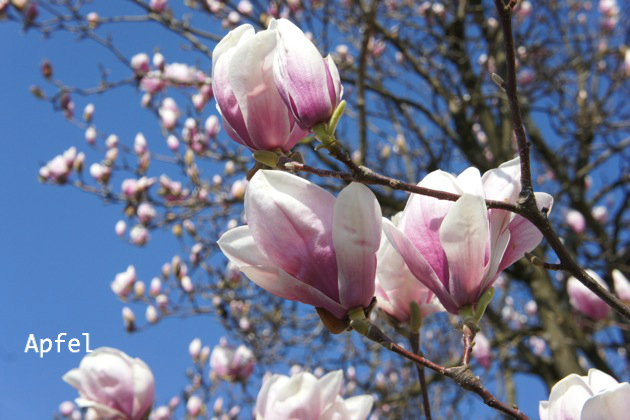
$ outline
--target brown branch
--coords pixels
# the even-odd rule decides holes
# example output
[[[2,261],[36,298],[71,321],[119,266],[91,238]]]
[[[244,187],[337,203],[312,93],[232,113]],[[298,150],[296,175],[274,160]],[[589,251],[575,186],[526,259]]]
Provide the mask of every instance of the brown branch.
[[[438,373],[454,380],[459,386],[480,396],[486,405],[511,416],[516,419],[525,420],[530,418],[518,409],[500,401],[489,391],[485,388],[478,377],[474,375],[469,366],[465,365],[449,368],[440,365],[432,361],[407,350],[395,343],[389,338],[376,326],[370,323],[369,325],[358,326],[358,330],[369,339],[381,345],[389,350],[402,356],[420,365],[428,368]],[[355,325],[356,321],[352,321],[351,326]]]
[[[430,402],[428,392],[428,387],[425,376],[424,367],[416,362],[416,367],[418,374],[418,378],[421,391],[422,394],[423,408],[426,420],[430,420],[432,419],[430,406]],[[409,340],[412,351],[417,355],[421,356],[419,344],[419,331],[409,332]]]
[[[505,91],[508,101],[512,117],[513,127],[517,142],[521,168],[521,196],[528,201],[535,202],[533,191],[530,164],[529,144],[526,137],[523,124],[518,97],[516,78],[516,67],[514,42],[512,32],[511,4],[505,5],[502,0],[495,0],[495,5],[499,15],[503,32],[506,56],[507,76],[505,81],[502,86]]]

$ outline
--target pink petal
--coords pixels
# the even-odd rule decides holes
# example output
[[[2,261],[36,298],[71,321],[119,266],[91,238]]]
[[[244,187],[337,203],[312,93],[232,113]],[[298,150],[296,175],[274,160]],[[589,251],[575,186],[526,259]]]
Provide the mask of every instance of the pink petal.
[[[270,266],[272,264],[260,251],[256,244],[252,235],[251,235],[249,226],[241,226],[230,230],[222,235],[217,243],[222,251],[236,266],[240,268],[244,266]]]
[[[504,254],[498,272],[502,271],[524,256],[525,252],[530,252],[539,245],[543,237],[542,233],[533,225],[519,214],[513,218],[508,227],[511,236],[510,241]],[[544,207],[550,210],[553,204],[553,197],[545,193],[535,193],[538,207],[540,210]]]
[[[276,47],[276,36],[274,31],[263,31],[250,38],[238,44],[235,48],[228,67],[228,78],[234,94],[239,105],[250,137],[252,141],[252,148],[256,150],[270,150],[276,148],[281,148],[286,151],[295,145],[286,143],[293,129],[294,120],[284,102],[280,96],[276,87],[273,74],[273,60]]]
[[[278,36],[278,49],[274,65],[282,68],[275,71],[276,81],[285,90],[290,102],[286,102],[292,109],[303,127],[310,127],[320,122],[325,122],[332,114],[334,102],[331,98],[328,87],[328,72],[322,56],[314,45],[297,26],[285,19],[280,19],[270,24],[270,29],[276,29]]]
[[[458,307],[440,279],[424,257],[413,244],[399,229],[386,219],[383,219],[383,230],[393,247],[399,252],[413,275],[436,295],[447,311],[454,314],[458,314]]]
[[[290,300],[297,301],[317,307],[323,308],[327,310],[338,318],[342,319],[347,317],[347,309],[317,289],[299,280],[287,273],[283,270],[273,266],[269,267],[244,266],[240,270],[252,281],[269,292],[279,297]]]
[[[450,294],[459,307],[470,304],[475,304],[479,294],[479,290],[483,278],[485,266],[485,251],[488,238],[488,218],[484,198],[477,195],[464,194],[452,207],[444,219],[440,228],[440,241],[447,256],[450,273],[449,288]]]
[[[340,304],[349,309],[369,306],[374,294],[374,281],[377,261],[376,254],[379,248],[382,230],[381,223],[381,209],[374,195],[369,188],[362,184],[353,182],[341,191],[334,206],[333,227],[333,240],[337,261]]]
[[[250,182],[245,195],[245,210],[250,228],[250,232],[262,254],[272,262],[294,277],[320,290],[335,301],[339,301],[337,266],[332,237],[333,217],[335,198],[328,192],[316,185],[297,176],[283,172],[262,170],[257,172]]]
[[[439,229],[443,219],[453,204],[452,202],[416,194],[411,194],[403,213],[400,223],[399,228],[418,250],[444,284],[447,284],[449,275],[447,258],[442,248],[439,244]],[[434,171],[427,175],[418,185],[424,187],[446,192],[461,193],[456,180],[452,175],[442,171]]]

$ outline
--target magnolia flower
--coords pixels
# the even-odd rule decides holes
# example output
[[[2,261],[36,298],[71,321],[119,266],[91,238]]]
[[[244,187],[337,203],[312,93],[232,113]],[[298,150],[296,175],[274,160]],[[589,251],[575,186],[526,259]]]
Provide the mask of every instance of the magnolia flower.
[[[398,226],[386,221],[382,224],[387,237],[403,258],[413,275],[435,294],[447,311],[456,315],[461,307],[477,304],[480,298],[493,284],[502,270],[515,262],[537,246],[542,239],[542,235],[532,224],[522,217],[507,211],[495,209],[487,210],[484,199],[488,199],[515,203],[520,191],[520,164],[518,158],[485,173],[482,178],[476,168],[468,168],[457,177],[441,171],[435,171],[427,175],[418,185],[420,186],[463,195],[454,203],[412,193],[407,203]],[[539,208],[551,209],[553,198],[545,193],[535,193]]]
[[[553,386],[548,401],[540,401],[539,406],[540,420],[620,420],[627,419],[630,408],[630,386],[627,382],[619,383],[611,376],[596,369],[590,369],[587,376],[572,374],[566,377]]]
[[[375,291],[377,298],[377,306],[390,316],[403,323],[410,321],[410,305],[412,301],[417,303],[423,317],[437,311],[444,310],[438,302],[433,293],[423,284],[418,281],[409,270],[400,254],[395,250],[383,234],[377,256],[377,265]],[[402,213],[398,213],[391,221],[396,225]]]
[[[567,224],[575,233],[580,234],[585,232],[586,226],[586,222],[584,217],[581,213],[576,210],[571,210],[566,213],[565,220]]]
[[[290,108],[298,123],[303,129],[309,129],[319,123],[327,123],[338,104],[343,92],[337,68],[331,56],[322,57],[315,46],[298,27],[286,19],[272,20],[269,25],[269,30],[275,30],[277,34],[278,46],[273,65],[274,78],[279,92],[286,105]]]
[[[138,206],[137,210],[137,214],[138,218],[141,223],[146,224],[150,222],[154,219],[156,215],[156,210],[150,203],[144,202]]]
[[[79,367],[71,370],[63,376],[63,380],[78,390],[81,397],[75,400],[78,406],[94,410],[100,419],[109,420],[140,420],[146,418],[151,409],[154,396],[154,380],[151,370],[143,361],[137,358],[133,359],[123,352],[116,349],[103,347],[95,350],[84,357],[81,362]]]
[[[341,370],[337,370],[326,375],[319,379],[307,372],[300,372],[291,377],[275,374],[264,382],[257,398],[255,412],[256,420],[302,420],[333,419],[362,420],[366,419],[370,412],[373,404],[373,397],[369,395],[362,395],[349,398],[344,400],[339,394],[342,386],[343,375]]]
[[[114,280],[111,284],[111,289],[117,296],[122,297],[127,297],[130,293],[132,289],[133,285],[136,280],[136,273],[134,265],[129,265],[126,271],[117,274]]]
[[[132,69],[137,73],[143,74],[149,71],[149,58],[147,54],[143,53],[140,53],[133,56],[130,62]]]
[[[223,338],[218,346],[214,348],[210,356],[210,366],[213,372],[221,378],[230,381],[245,381],[251,374],[255,365],[254,355],[250,349],[242,345],[235,349],[227,344]]]
[[[151,10],[157,13],[161,13],[162,12],[166,9],[168,0],[151,0],[150,4]]]
[[[474,341],[474,347],[472,355],[479,364],[486,369],[490,368],[491,362],[491,345],[489,339],[482,333],[480,332],[476,334]]]
[[[240,26],[228,33],[215,48],[213,52],[212,87],[226,131],[233,140],[253,150],[270,150],[279,148],[287,152],[306,134],[298,125],[277,90],[273,73],[273,62],[276,49],[276,32],[272,30],[262,31],[256,34],[252,26],[247,24]]]
[[[196,82],[198,70],[195,68],[182,63],[172,63],[166,65],[164,71],[164,77],[170,82],[176,84],[187,85],[192,84]]]
[[[619,298],[625,302],[630,302],[630,283],[621,271],[614,269],[612,272],[612,276],[614,284],[614,288],[616,293]]]
[[[600,320],[607,317],[610,309],[609,306],[594,293],[578,280],[574,277],[570,277],[567,282],[567,292],[569,296],[571,305],[580,312],[595,320]],[[586,272],[601,285],[604,289],[608,290],[608,286],[598,274],[588,268]]]
[[[320,187],[304,179],[284,172],[260,170],[251,180],[245,194],[245,212],[248,224],[229,230],[219,239],[218,244],[223,252],[247,277],[276,296],[309,304],[324,309],[339,319],[346,319],[349,309],[369,307],[375,291],[376,254],[381,240],[381,210],[372,192],[362,184],[352,183],[342,190],[337,199]]]
[[[148,230],[144,226],[140,225],[135,225],[130,231],[129,235],[131,243],[135,245],[143,246],[148,242],[150,238],[150,234]]]

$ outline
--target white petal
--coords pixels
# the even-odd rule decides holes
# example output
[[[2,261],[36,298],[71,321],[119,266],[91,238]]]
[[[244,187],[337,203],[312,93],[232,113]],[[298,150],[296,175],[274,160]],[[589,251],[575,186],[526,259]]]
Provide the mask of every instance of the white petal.
[[[334,208],[333,225],[333,240],[337,261],[340,304],[349,309],[368,306],[374,295],[374,281],[377,260],[376,253],[379,248],[382,230],[381,223],[381,209],[374,195],[365,185],[353,182],[341,191],[338,197]]]
[[[480,290],[481,282],[483,278],[485,266],[485,252],[488,239],[488,220],[487,211],[483,197],[475,195],[463,194],[452,207],[444,219],[440,228],[440,241],[448,259],[450,275],[449,284],[449,291],[455,302],[460,306],[476,303]]]

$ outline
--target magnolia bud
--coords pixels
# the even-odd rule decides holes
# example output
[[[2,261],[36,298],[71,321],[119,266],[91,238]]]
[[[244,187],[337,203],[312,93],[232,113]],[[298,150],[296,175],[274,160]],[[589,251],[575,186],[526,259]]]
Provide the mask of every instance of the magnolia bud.
[[[83,116],[84,120],[89,123],[92,120],[95,108],[93,104],[89,102],[84,109],[83,114]]]
[[[191,357],[193,360],[197,360],[200,354],[202,346],[201,340],[198,338],[194,338],[189,345],[189,353]]]
[[[95,128],[96,127],[90,126],[86,129],[85,134],[85,138],[88,144],[92,145],[95,144],[97,137],[97,132]]]
[[[91,12],[87,14],[86,19],[90,28],[93,29],[97,28],[99,23],[99,17],[98,13],[94,12]]]
[[[132,310],[128,307],[123,307],[122,311],[122,315],[125,326],[128,331],[133,331],[135,328],[135,315]]]
[[[156,309],[153,305],[149,305],[146,310],[145,317],[147,321],[151,324],[157,323],[158,319],[158,314]]]
[[[143,296],[145,292],[145,283],[142,281],[136,281],[134,285],[134,292],[137,297],[143,297]]]

